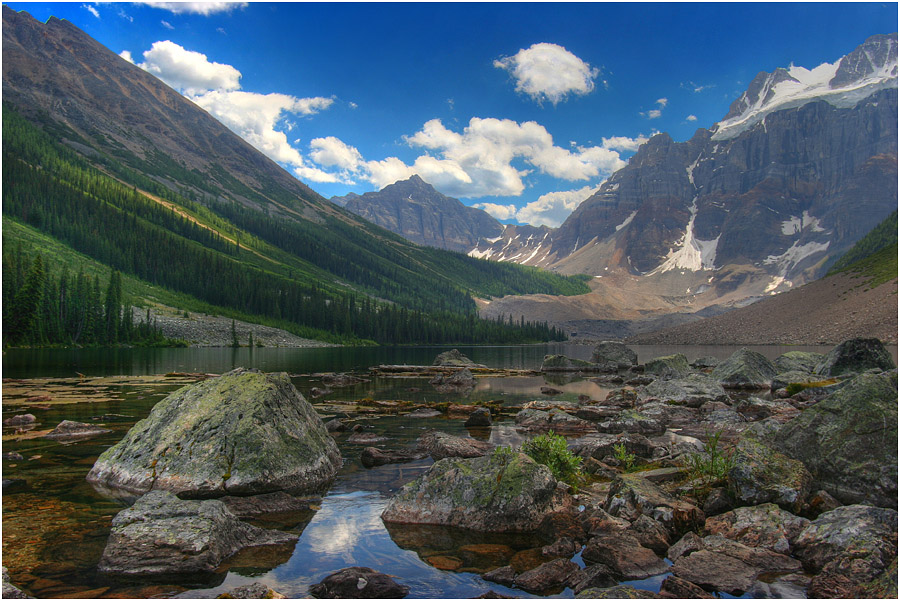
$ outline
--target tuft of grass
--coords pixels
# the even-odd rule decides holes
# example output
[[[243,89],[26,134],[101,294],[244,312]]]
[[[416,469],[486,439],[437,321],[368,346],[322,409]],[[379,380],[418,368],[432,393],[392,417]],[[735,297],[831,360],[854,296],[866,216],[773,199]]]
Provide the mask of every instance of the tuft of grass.
[[[613,448],[615,457],[620,463],[623,466],[626,473],[630,473],[635,471],[635,465],[636,457],[634,453],[628,453],[625,443],[614,444]]]

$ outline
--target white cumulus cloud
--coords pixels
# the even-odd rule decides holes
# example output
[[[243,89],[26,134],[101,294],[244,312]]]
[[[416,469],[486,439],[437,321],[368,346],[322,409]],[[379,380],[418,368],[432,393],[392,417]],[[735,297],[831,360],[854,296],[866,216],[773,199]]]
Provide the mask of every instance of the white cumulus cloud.
[[[686,117],[686,118],[687,121],[692,122],[696,122],[698,119],[696,115],[691,114]]]
[[[309,116],[329,108],[334,102],[333,98],[315,97],[301,98],[279,93],[260,94],[241,90],[241,72],[230,65],[211,62],[204,54],[188,50],[171,41],[157,41],[143,55],[145,61],[137,65],[167,83],[212,115],[234,132],[274,161],[288,165],[301,179],[319,182],[334,182],[341,181],[337,175],[328,173],[308,164],[300,152],[291,145],[282,129],[292,130],[295,124],[287,119],[289,115]],[[130,53],[124,50],[119,56],[134,63]]]
[[[173,42],[168,40],[154,42],[149,50],[143,52],[144,62],[137,65],[188,96],[199,94],[211,90],[235,90],[240,88],[241,73],[232,66],[209,61],[205,54],[188,50]]]
[[[545,225],[551,227],[557,227],[585,200],[598,190],[600,186],[586,186],[579,189],[573,190],[552,192],[542,195],[538,199],[519,208],[512,204],[507,205],[492,203],[477,203],[472,206],[483,210],[499,220],[507,220],[514,219],[519,222],[537,226]]]
[[[99,13],[95,7],[87,4],[83,4],[82,7],[83,8],[89,12],[95,17],[99,19],[101,18]]]
[[[623,152],[636,152],[640,146],[650,139],[644,135],[640,135],[635,138],[631,138],[623,136],[616,136],[608,138],[602,138],[602,147],[608,149]]]
[[[172,25],[168,22],[164,20],[161,20],[161,23],[166,29],[173,30],[175,29],[173,25]]]
[[[130,51],[126,50],[121,51],[118,55],[125,60],[133,64],[134,64],[134,60]]]
[[[248,2],[148,2],[136,2],[136,4],[143,4],[151,7],[170,11],[175,14],[193,14],[208,15],[218,13],[227,12],[246,7]]]
[[[594,68],[560,45],[549,43],[537,43],[526,49],[522,49],[513,56],[502,58],[494,61],[494,66],[508,71],[516,81],[516,91],[526,94],[539,103],[547,100],[555,105],[566,99],[569,94],[587,94],[594,90],[594,81],[600,73],[600,69]]]
[[[515,219],[518,209],[514,204],[504,205],[493,203],[477,203],[472,205],[472,206],[483,210],[498,220],[504,220]]]

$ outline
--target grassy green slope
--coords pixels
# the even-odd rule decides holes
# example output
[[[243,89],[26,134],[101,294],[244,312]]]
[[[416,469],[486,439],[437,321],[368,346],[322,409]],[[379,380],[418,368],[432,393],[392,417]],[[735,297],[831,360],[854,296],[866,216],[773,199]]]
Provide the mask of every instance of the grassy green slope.
[[[898,211],[894,212],[862,238],[846,253],[839,259],[829,271],[827,275],[844,272],[852,272],[869,279],[868,284],[872,288],[898,277],[898,265],[897,261],[898,245]]]

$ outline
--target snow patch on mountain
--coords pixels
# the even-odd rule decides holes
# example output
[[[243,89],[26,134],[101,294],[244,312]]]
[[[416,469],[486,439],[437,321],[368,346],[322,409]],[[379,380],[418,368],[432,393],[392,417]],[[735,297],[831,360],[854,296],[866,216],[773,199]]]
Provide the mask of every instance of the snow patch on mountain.
[[[896,39],[893,45],[881,58],[861,47],[861,55],[856,60],[866,60],[872,70],[848,81],[841,77],[839,72],[847,56],[833,63],[825,63],[812,69],[792,65],[787,69],[779,69],[768,75],[758,88],[754,86],[742,95],[738,102],[743,104],[744,108],[739,114],[727,118],[713,126],[713,140],[719,141],[733,138],[764,120],[766,116],[775,111],[798,107],[816,100],[823,100],[838,108],[851,108],[878,90],[898,87]]]
[[[672,270],[684,270],[695,271],[716,269],[715,264],[716,251],[721,235],[712,240],[705,241],[694,237],[694,224],[698,210],[696,197],[690,208],[690,218],[686,227],[685,232],[676,249],[671,249],[662,264],[647,274],[652,275],[663,273]]]

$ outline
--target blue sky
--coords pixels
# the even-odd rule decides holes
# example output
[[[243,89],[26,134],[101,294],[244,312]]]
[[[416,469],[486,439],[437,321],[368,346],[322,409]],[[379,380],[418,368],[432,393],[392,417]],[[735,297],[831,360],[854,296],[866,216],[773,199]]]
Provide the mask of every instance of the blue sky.
[[[873,34],[897,31],[897,3],[700,4],[652,3],[347,4],[327,3],[7,3],[44,21],[51,16],[67,19],[112,50],[165,80],[326,197],[370,191],[417,173],[442,192],[485,209],[504,221],[557,225],[613,171],[624,164],[644,138],[664,131],[680,142],[721,119],[755,74],[792,64],[809,68],[841,58]]]

